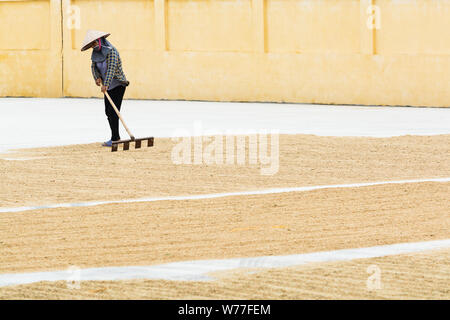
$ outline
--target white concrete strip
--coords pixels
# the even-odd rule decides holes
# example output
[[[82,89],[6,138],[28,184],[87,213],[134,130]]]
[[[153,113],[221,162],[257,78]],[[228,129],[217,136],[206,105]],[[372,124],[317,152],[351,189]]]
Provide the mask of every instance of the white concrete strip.
[[[41,159],[45,157],[24,157],[22,158],[1,158],[2,160],[11,161],[27,161]]]
[[[350,188],[371,186],[391,184],[422,183],[420,182],[450,182],[450,178],[434,178],[430,179],[417,179],[409,180],[387,181],[361,183],[343,184],[331,185],[311,186],[284,188],[276,188],[252,191],[234,192],[224,193],[177,196],[158,197],[148,198],[125,199],[110,201],[95,201],[79,203],[66,203],[35,206],[11,207],[0,208],[0,213],[15,212],[56,208],[81,207],[88,207],[109,204],[132,203],[144,202],[167,201],[197,200],[236,196],[256,195],[273,194],[293,192],[302,192],[322,189],[339,188]]]
[[[70,270],[45,272],[5,274],[0,275],[0,287],[34,283],[44,281],[107,281],[141,279],[153,279],[187,281],[203,281],[214,280],[207,273],[244,268],[276,268],[323,262],[346,261],[357,259],[365,259],[441,249],[450,248],[450,239],[433,241],[387,245],[363,248],[347,249],[312,253],[281,256],[270,256],[216,260],[202,260],[170,263],[161,265],[147,266],[108,267],[100,268],[78,269],[71,268]]]
[[[171,137],[178,132],[185,132],[189,135],[198,135],[194,127],[198,121],[203,125],[200,135],[210,131],[241,133],[268,131],[277,131],[281,134],[310,134],[322,136],[350,136],[385,137],[407,135],[427,135],[450,134],[450,108],[375,107],[295,104],[281,103],[247,103],[145,100],[126,100],[122,105],[121,111],[135,136]],[[90,143],[107,141],[111,134],[104,112],[103,99],[84,99],[68,98],[54,99],[32,98],[0,98],[0,138],[0,152],[13,149]],[[120,126],[121,137],[127,136],[122,126]]]

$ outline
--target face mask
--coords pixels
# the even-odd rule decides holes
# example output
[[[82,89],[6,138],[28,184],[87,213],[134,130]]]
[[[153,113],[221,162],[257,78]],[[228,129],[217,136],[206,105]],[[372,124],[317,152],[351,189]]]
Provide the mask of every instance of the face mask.
[[[96,51],[100,51],[101,49],[101,39],[97,40],[99,41],[99,44],[94,47],[95,52]]]

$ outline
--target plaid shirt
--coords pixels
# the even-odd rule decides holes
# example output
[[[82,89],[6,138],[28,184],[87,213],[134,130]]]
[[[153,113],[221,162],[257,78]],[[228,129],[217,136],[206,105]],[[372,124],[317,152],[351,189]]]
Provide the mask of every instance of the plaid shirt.
[[[109,87],[109,86],[114,78],[121,82],[128,87],[129,82],[126,78],[122,68],[122,64],[120,56],[117,50],[113,47],[107,56],[106,63],[107,61],[107,68],[106,79],[102,79],[104,86]],[[95,80],[102,77],[98,69],[95,62],[92,62],[91,67],[92,74]]]

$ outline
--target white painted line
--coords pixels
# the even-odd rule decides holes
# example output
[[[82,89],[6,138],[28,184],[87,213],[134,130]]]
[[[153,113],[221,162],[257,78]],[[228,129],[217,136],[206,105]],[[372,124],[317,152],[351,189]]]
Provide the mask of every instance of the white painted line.
[[[44,209],[78,207],[88,207],[109,204],[132,203],[144,202],[167,201],[197,200],[202,199],[211,199],[216,198],[238,196],[253,195],[276,194],[280,193],[314,191],[313,190],[336,188],[350,188],[371,186],[391,184],[403,184],[429,182],[450,182],[450,178],[434,178],[432,179],[417,179],[409,180],[387,181],[361,183],[343,184],[331,185],[311,186],[284,188],[276,188],[252,191],[234,192],[224,193],[177,196],[158,197],[150,198],[126,199],[110,201],[97,201],[78,203],[68,203],[34,206],[10,207],[0,208],[0,213],[17,212]]]
[[[449,182],[450,178],[438,178],[434,179],[420,179],[410,180],[388,181],[362,183],[344,184],[332,185],[312,186],[285,188],[276,188],[261,190],[210,194],[205,194],[182,196],[173,196],[149,198],[127,199],[108,201],[96,201],[80,203],[67,203],[47,205],[9,208],[0,208],[0,212],[17,212],[42,209],[76,207],[86,207],[110,204],[112,204],[146,202],[165,201],[176,201],[191,200],[208,199],[225,197],[251,195],[275,194],[279,193],[296,192],[302,192],[322,189],[337,188],[349,188],[370,186],[390,184],[421,183],[419,182]]]
[[[25,157],[23,158],[1,158],[2,160],[11,161],[27,161],[41,159],[44,157]]]
[[[347,261],[357,259],[365,259],[441,249],[450,248],[450,239],[423,242],[407,243],[350,249],[281,256],[268,256],[249,258],[241,258],[218,260],[203,260],[179,262],[150,266],[109,267],[74,270],[27,273],[4,274],[0,275],[0,287],[34,283],[44,281],[107,281],[141,279],[175,280],[182,281],[205,281],[214,280],[207,273],[244,268],[273,268],[286,267],[314,263],[341,261]]]

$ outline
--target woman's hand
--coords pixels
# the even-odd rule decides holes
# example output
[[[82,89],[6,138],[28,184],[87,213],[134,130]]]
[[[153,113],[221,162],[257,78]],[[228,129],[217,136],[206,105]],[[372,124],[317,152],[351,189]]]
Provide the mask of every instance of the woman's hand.
[[[102,84],[102,80],[103,79],[99,78],[97,79],[96,80],[96,85],[99,86]]]
[[[102,84],[101,91],[103,93],[105,93],[107,91],[108,87],[107,87],[103,85]]]

